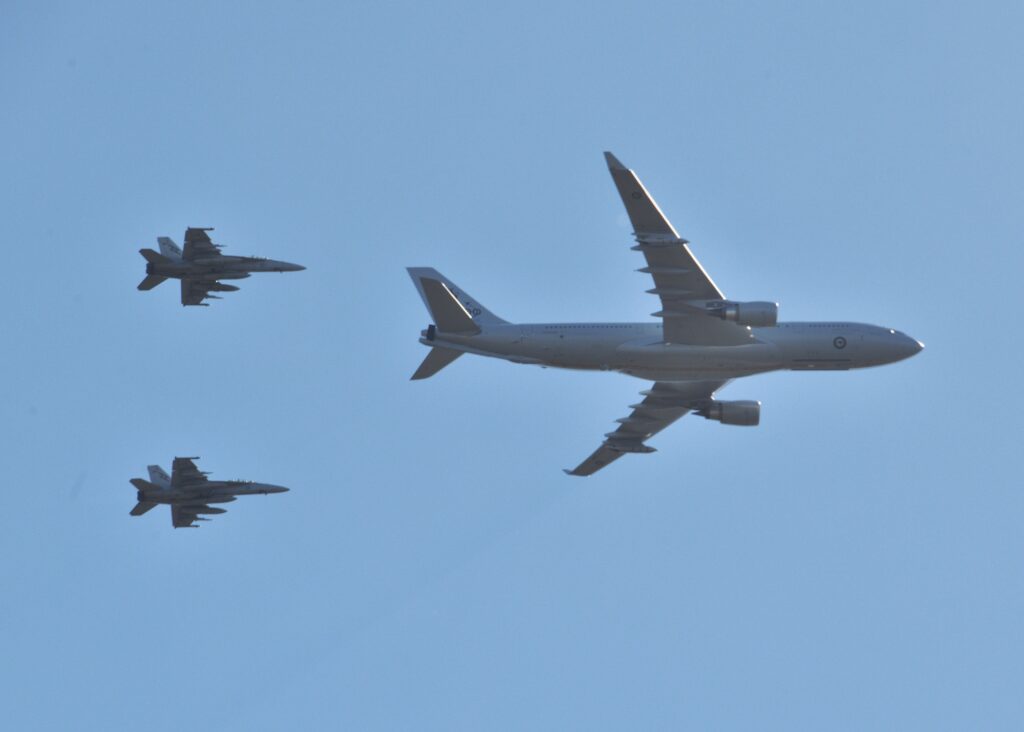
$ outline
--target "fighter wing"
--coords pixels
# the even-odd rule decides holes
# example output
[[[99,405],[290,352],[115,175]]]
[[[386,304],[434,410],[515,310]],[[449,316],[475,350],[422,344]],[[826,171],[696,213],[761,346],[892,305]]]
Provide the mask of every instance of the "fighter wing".
[[[616,460],[626,453],[650,453],[656,450],[643,442],[692,410],[702,408],[711,398],[714,393],[728,382],[722,381],[655,382],[651,389],[641,393],[646,396],[641,403],[632,405],[633,411],[629,417],[619,419],[620,426],[614,431],[606,434],[604,443],[591,455],[573,470],[565,470],[568,474],[578,476],[589,476]]]
[[[191,261],[221,257],[220,247],[214,244],[206,232],[213,228],[191,228],[186,229],[183,258],[187,261]]]
[[[181,278],[181,299],[182,305],[196,305],[209,306],[202,301],[206,299],[222,299],[218,296],[210,295],[210,291],[221,291],[237,290],[238,286],[228,286],[211,279]]]
[[[187,505],[171,504],[172,516],[172,523],[175,528],[188,527],[195,527],[195,521],[207,521],[210,519],[202,518],[198,514],[217,513],[224,513],[225,509],[213,508],[204,504],[191,504]]]
[[[198,458],[175,457],[173,461],[172,468],[171,487],[176,489],[201,484],[207,483],[206,473],[200,471],[194,463],[193,460]]]
[[[749,341],[751,337],[748,328],[707,315],[705,301],[724,301],[725,296],[709,276],[687,246],[688,242],[680,237],[633,171],[627,168],[609,152],[604,152],[609,170],[632,223],[637,244],[632,248],[645,254],[647,266],[637,271],[652,275],[655,287],[647,293],[658,295],[661,301],[661,309],[653,315],[663,318],[664,341],[687,344],[730,345]]]

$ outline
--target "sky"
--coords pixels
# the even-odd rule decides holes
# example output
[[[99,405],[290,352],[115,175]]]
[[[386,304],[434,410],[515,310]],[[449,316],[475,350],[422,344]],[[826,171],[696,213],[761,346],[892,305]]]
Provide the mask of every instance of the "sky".
[[[99,2],[5,2],[0,10],[0,153],[5,264],[0,313],[5,503],[0,522],[0,700],[6,728],[30,730],[529,729],[1017,729],[1024,711],[1024,499],[1019,471],[1022,343],[1016,332],[1023,244],[1022,9],[1019,3],[887,2],[837,3]],[[433,265],[508,321],[647,321],[656,307],[601,154],[607,149],[636,171],[717,283],[733,299],[779,301],[783,320],[853,320],[902,329],[928,346],[918,357],[889,367],[841,373],[772,373],[731,383],[721,396],[762,401],[761,427],[745,430],[687,417],[654,438],[655,455],[628,456],[587,480],[562,474],[589,454],[648,384],[620,374],[565,372],[466,356],[428,381],[408,381],[425,352],[416,337],[430,320],[403,268]],[[138,293],[145,265],[137,250],[205,225],[228,251],[299,262],[306,272],[256,275],[209,308],[181,308],[175,283]],[[166,508],[133,519],[133,478],[182,454],[219,478],[246,478],[290,486],[289,494],[243,498],[198,531],[173,530]]]

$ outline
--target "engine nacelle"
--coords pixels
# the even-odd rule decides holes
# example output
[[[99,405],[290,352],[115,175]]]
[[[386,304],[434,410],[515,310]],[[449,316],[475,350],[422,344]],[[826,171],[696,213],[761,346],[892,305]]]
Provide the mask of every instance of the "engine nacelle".
[[[741,426],[758,426],[760,417],[760,402],[748,400],[728,401],[720,401],[714,400],[705,408],[696,412],[707,419],[721,422],[723,424]]]
[[[760,301],[748,302],[738,302],[727,301],[708,304],[708,313],[713,316],[745,326],[760,327],[768,327],[777,325],[779,308],[778,303]]]

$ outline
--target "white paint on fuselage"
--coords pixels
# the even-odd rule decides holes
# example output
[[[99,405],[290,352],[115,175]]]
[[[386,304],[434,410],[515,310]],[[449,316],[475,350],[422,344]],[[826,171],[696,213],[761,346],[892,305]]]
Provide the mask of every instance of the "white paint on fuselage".
[[[425,345],[445,347],[479,355],[556,368],[616,371],[648,380],[669,381],[700,379],[726,379],[778,370],[842,370],[881,365],[904,359],[921,351],[921,345],[912,338],[892,329],[866,324],[838,322],[804,322],[782,323],[773,327],[749,329],[752,336],[750,344],[727,346],[669,344],[663,342],[661,322],[648,323],[594,323],[510,324],[484,327],[481,333],[469,336],[437,332],[434,340],[420,339]]]

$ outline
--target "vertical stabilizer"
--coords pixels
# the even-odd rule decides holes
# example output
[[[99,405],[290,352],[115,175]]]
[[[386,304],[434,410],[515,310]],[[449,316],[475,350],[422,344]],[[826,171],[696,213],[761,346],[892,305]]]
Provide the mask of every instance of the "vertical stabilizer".
[[[182,250],[175,244],[173,240],[168,237],[158,237],[158,242],[161,254],[172,259],[182,259]]]
[[[481,330],[469,312],[445,284],[435,279],[423,277],[420,282],[428,308],[432,314],[438,330],[444,332],[463,335],[479,334]]]
[[[148,468],[150,478],[150,482],[164,489],[170,488],[171,480],[167,473],[158,465],[150,465]]]
[[[424,287],[424,280],[429,279],[442,283],[466,311],[475,323],[482,326],[507,324],[507,321],[497,316],[435,269],[423,267],[411,267],[407,270],[425,304],[429,310],[431,306]]]

